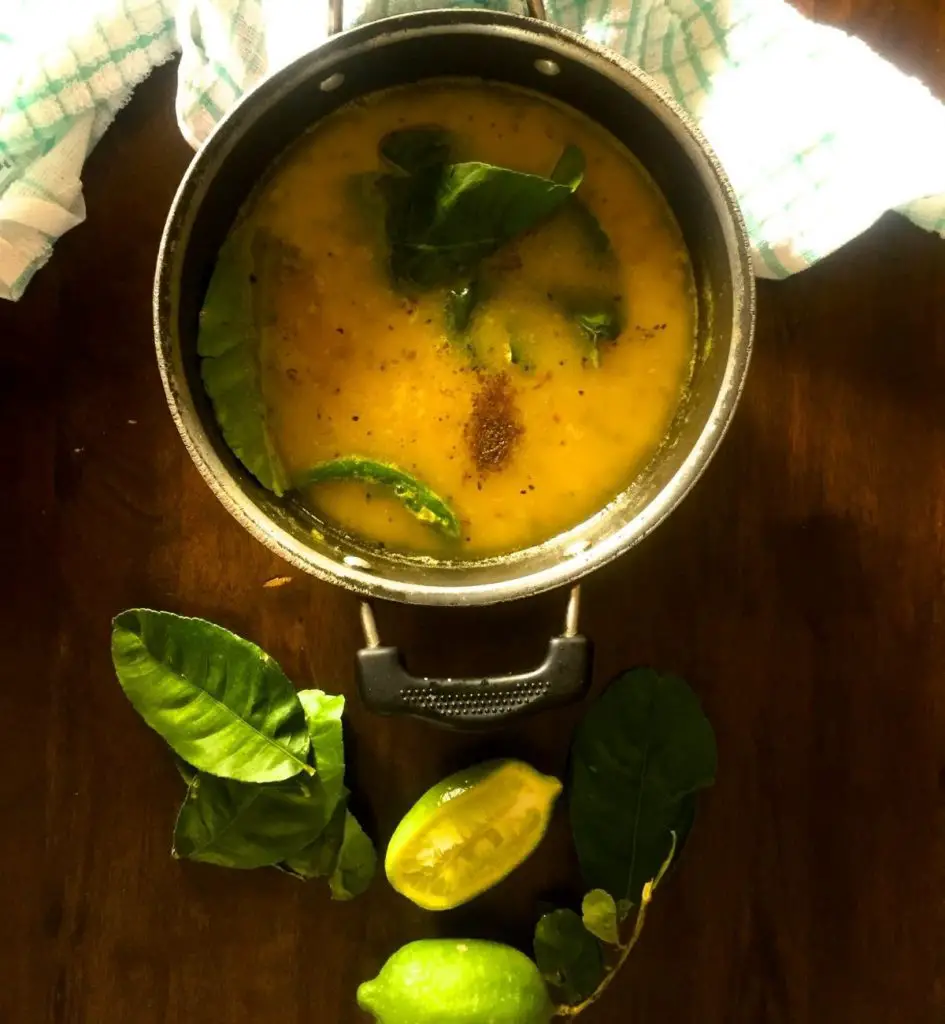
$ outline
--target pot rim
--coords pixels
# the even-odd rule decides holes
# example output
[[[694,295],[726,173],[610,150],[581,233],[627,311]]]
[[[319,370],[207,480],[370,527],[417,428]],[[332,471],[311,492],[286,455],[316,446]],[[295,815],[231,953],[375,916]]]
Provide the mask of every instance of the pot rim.
[[[755,290],[747,232],[734,191],[714,151],[691,116],[652,77],[620,55],[556,24],[522,15],[475,9],[438,9],[383,18],[339,33],[253,86],[228,110],[191,162],[175,194],[160,242],[153,295],[153,329],[160,373],[170,411],[185,446],[200,473],[220,502],[252,536],[298,569],[366,596],[417,604],[481,606],[534,595],[574,582],[619,556],[650,533],[682,500],[705,470],[727,430],[743,388],[751,351],[755,316]],[[669,480],[634,517],[585,550],[568,552],[548,567],[509,579],[475,584],[427,584],[378,576],[349,560],[333,559],[299,541],[256,504],[246,500],[234,476],[214,450],[199,415],[195,413],[186,382],[180,382],[165,348],[165,339],[176,336],[174,291],[178,264],[172,257],[192,210],[201,205],[204,170],[232,150],[240,134],[239,121],[247,106],[265,97],[271,104],[292,91],[298,77],[329,73],[334,62],[351,57],[351,49],[378,49],[397,39],[428,33],[431,28],[447,33],[477,30],[490,34],[537,37],[542,46],[553,40],[561,50],[576,49],[595,58],[595,71],[608,74],[661,119],[693,162],[701,162],[703,182],[720,198],[728,221],[723,223],[732,281],[732,335],[724,371],[713,406],[695,443]]]

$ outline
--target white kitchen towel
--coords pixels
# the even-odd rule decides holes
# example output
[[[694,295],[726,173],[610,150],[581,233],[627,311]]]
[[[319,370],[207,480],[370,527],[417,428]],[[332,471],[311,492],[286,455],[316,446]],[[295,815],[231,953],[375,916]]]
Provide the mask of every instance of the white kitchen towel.
[[[645,69],[696,118],[725,166],[741,202],[752,243],[755,272],[760,276],[780,278],[806,268],[869,226],[887,209],[898,209],[921,226],[945,236],[945,109],[921,82],[902,73],[854,37],[806,19],[783,0],[547,0],[548,16],[555,22],[611,48]],[[185,138],[197,148],[237,98],[259,80],[327,38],[327,0],[6,0],[0,14],[0,297],[18,299],[33,273],[49,258],[55,238],[85,218],[80,176],[84,159],[139,80],[178,49],[182,51],[176,113]],[[347,0],[345,27],[392,14],[445,5],[421,0]],[[522,12],[523,0],[489,0],[464,4]]]

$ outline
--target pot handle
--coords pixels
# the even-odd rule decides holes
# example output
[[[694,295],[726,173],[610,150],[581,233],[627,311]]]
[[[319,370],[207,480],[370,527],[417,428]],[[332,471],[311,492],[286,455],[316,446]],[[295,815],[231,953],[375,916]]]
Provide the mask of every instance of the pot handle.
[[[328,7],[328,23],[327,30],[329,37],[339,33],[344,28],[344,0],[329,0]],[[544,0],[524,0],[529,16],[541,21],[547,21],[547,15],[544,4]]]
[[[399,648],[381,645],[372,609],[366,601],[361,604],[361,618],[366,644],[357,654],[360,693],[365,706],[381,714],[405,714],[457,729],[481,729],[574,701],[586,691],[590,677],[591,649],[588,639],[577,632],[580,588],[575,585],[570,592],[563,634],[551,638],[545,660],[531,671],[501,676],[460,679],[416,677],[407,672]]]

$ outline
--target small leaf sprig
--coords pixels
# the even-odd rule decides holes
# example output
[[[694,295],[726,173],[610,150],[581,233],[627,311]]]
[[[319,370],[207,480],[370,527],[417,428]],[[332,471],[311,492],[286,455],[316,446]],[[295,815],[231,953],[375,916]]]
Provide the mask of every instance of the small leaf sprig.
[[[610,895],[602,890],[593,890],[586,895],[582,903],[581,924],[587,933],[608,946],[613,946],[617,955],[610,966],[602,969],[601,975],[594,989],[578,1003],[557,1005],[556,1016],[569,1017],[577,1016],[600,998],[611,983],[640,939],[648,910],[655,892],[672,862],[675,852],[675,833],[669,855],[655,878],[644,884],[639,905],[636,911],[633,928],[626,942],[621,942],[620,933],[621,920],[616,903]]]
[[[587,891],[579,914],[571,909],[553,909],[537,922],[534,943],[535,958],[548,986],[557,997],[556,1016],[575,1017],[601,998],[639,941],[653,896],[686,841],[694,820],[696,792],[713,783],[718,762],[714,733],[692,690],[681,678],[640,668],[620,675],[590,710],[578,728],[572,746],[569,785],[572,830]],[[634,909],[632,930],[624,941],[620,934]]]

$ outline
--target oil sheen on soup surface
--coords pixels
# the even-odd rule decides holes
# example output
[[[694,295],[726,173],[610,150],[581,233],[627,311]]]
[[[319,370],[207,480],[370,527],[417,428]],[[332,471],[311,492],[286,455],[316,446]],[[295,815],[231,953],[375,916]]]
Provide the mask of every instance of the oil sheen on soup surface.
[[[249,226],[279,241],[292,258],[276,261],[256,287],[267,289],[269,314],[261,342],[262,386],[272,438],[291,478],[330,458],[358,455],[395,464],[424,482],[452,506],[461,523],[460,537],[450,540],[410,514],[388,490],[358,482],[324,482],[303,492],[310,508],[354,533],[404,552],[471,558],[521,549],[549,538],[589,517],[627,486],[658,448],[685,390],[693,354],[694,302],[690,268],[681,235],[661,195],[633,159],[610,136],[575,112],[531,94],[502,86],[442,82],[392,90],[349,105],[324,121],[287,154],[248,209]],[[609,252],[603,261],[581,217],[557,215],[502,249],[482,266],[485,294],[460,341],[448,328],[442,289],[413,295],[394,289],[380,239],[384,224],[352,200],[352,182],[379,169],[378,144],[390,132],[414,125],[438,126],[450,131],[460,158],[548,176],[566,145],[577,144],[586,156],[586,173],[578,195],[609,237]],[[567,298],[601,292],[625,313],[619,337],[596,348],[576,326]]]

